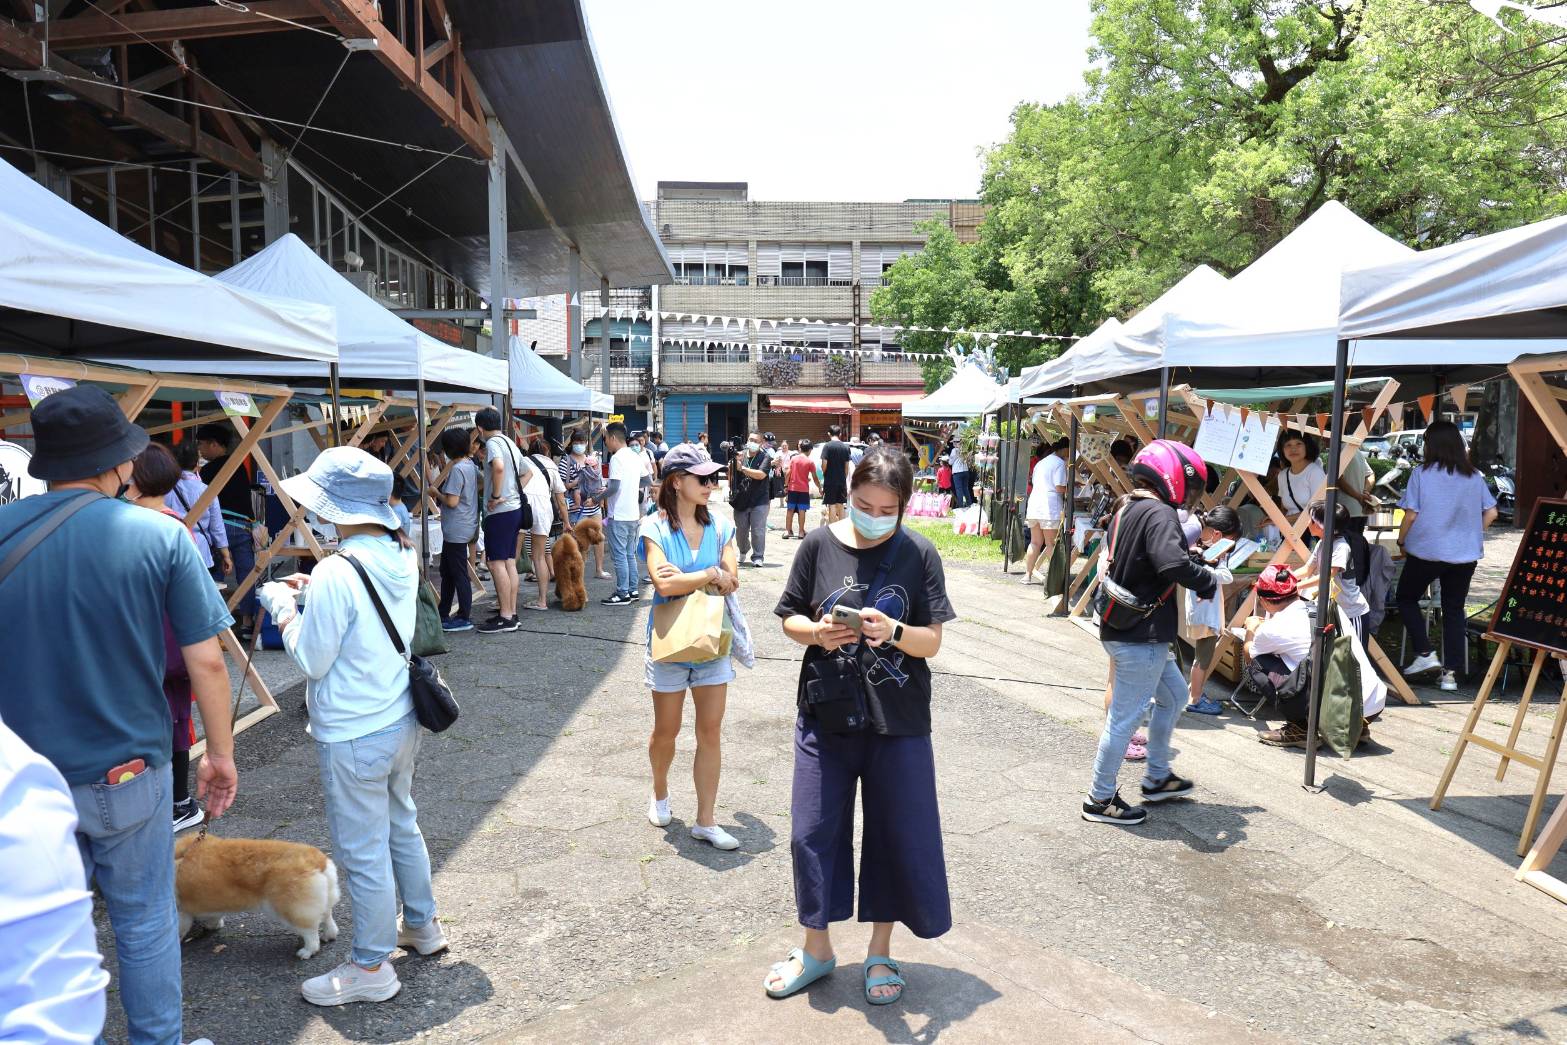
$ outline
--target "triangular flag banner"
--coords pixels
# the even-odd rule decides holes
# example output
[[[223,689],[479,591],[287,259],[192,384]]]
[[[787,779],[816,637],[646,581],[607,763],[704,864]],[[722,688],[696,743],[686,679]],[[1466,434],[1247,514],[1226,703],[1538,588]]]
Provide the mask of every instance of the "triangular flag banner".
[[[1209,416],[1212,414],[1214,405],[1213,401],[1210,400],[1206,402],[1205,416]]]
[[[1403,420],[1405,408],[1405,404],[1401,402],[1389,404],[1388,411],[1391,430],[1395,432],[1403,430]]]
[[[1375,414],[1375,407],[1368,406],[1363,408],[1361,412],[1365,427],[1368,431],[1372,425]]]
[[[1297,413],[1293,415],[1296,429],[1304,429],[1307,423],[1307,415],[1303,413]]]
[[[1459,413],[1464,411],[1469,390],[1469,386],[1465,384],[1451,386],[1449,393]]]
[[[1316,415],[1317,425],[1319,431],[1327,431],[1329,416],[1327,412],[1321,412]]]
[[[1241,424],[1244,425],[1250,415],[1250,409],[1244,405],[1240,407],[1240,412]]]
[[[1428,394],[1417,397],[1417,402],[1424,417],[1425,421],[1429,424],[1433,415],[1436,398],[1436,394]]]

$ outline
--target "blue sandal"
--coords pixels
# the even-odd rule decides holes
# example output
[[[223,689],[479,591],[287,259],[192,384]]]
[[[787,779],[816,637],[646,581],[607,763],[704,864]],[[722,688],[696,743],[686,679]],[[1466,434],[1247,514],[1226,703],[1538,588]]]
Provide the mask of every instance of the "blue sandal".
[[[775,964],[770,968],[768,977],[764,981],[764,990],[771,997],[778,999],[788,997],[833,971],[836,966],[836,956],[824,962],[815,959],[800,948],[790,950],[788,958]],[[798,960],[801,966],[801,972],[792,978],[787,975],[788,963],[790,959]],[[783,978],[783,987],[776,989],[770,986],[768,982],[774,974]]]
[[[885,1005],[900,1001],[906,984],[897,962],[885,956],[868,957],[861,965],[865,979],[864,991],[867,1002],[873,1005]],[[871,992],[874,987],[896,986],[899,990],[894,995],[880,997],[873,996]],[[878,965],[887,967],[893,970],[893,976],[871,977],[870,970]]]

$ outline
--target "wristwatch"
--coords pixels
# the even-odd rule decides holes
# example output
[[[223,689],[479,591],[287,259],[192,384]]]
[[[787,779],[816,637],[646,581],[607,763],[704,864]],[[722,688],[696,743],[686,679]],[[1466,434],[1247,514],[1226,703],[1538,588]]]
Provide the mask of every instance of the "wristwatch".
[[[894,645],[901,641],[904,634],[904,625],[900,622],[894,624],[893,630],[889,641]]]

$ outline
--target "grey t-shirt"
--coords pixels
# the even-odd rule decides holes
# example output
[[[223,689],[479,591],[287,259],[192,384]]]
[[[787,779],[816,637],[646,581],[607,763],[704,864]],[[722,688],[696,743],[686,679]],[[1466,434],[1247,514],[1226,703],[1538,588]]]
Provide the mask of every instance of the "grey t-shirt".
[[[442,542],[467,544],[476,536],[478,525],[478,495],[479,477],[477,467],[470,458],[463,458],[453,466],[441,488],[443,494],[459,496],[457,506],[445,508],[442,513]]]
[[[500,503],[494,508],[495,514],[520,509],[521,501],[517,480],[528,471],[521,453],[513,443],[503,435],[497,434],[486,440],[486,465],[485,480],[487,485],[494,481],[494,462],[501,461],[501,478],[490,495]]]

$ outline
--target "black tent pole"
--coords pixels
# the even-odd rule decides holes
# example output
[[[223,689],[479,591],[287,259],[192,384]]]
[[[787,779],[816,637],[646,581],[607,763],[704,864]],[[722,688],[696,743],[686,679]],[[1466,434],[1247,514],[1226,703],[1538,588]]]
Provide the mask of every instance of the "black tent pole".
[[[1338,625],[1336,614],[1331,618],[1331,568],[1318,570],[1316,631],[1312,651],[1312,668],[1308,712],[1304,786],[1309,789],[1315,788],[1316,749],[1317,728],[1331,636],[1336,633]],[[1349,341],[1341,339],[1337,342],[1333,388],[1328,470],[1322,537],[1319,546],[1312,554],[1321,554],[1324,564],[1331,564],[1335,531],[1335,514],[1338,503]]]
[[[1160,381],[1158,401],[1157,437],[1161,439],[1166,438],[1168,404],[1170,387],[1171,373],[1169,367],[1160,367]]]
[[[334,360],[329,367],[330,394],[332,414],[332,424],[329,429],[331,440],[330,445],[334,447],[340,446],[342,441],[342,421],[340,395],[340,373],[338,361]]]

